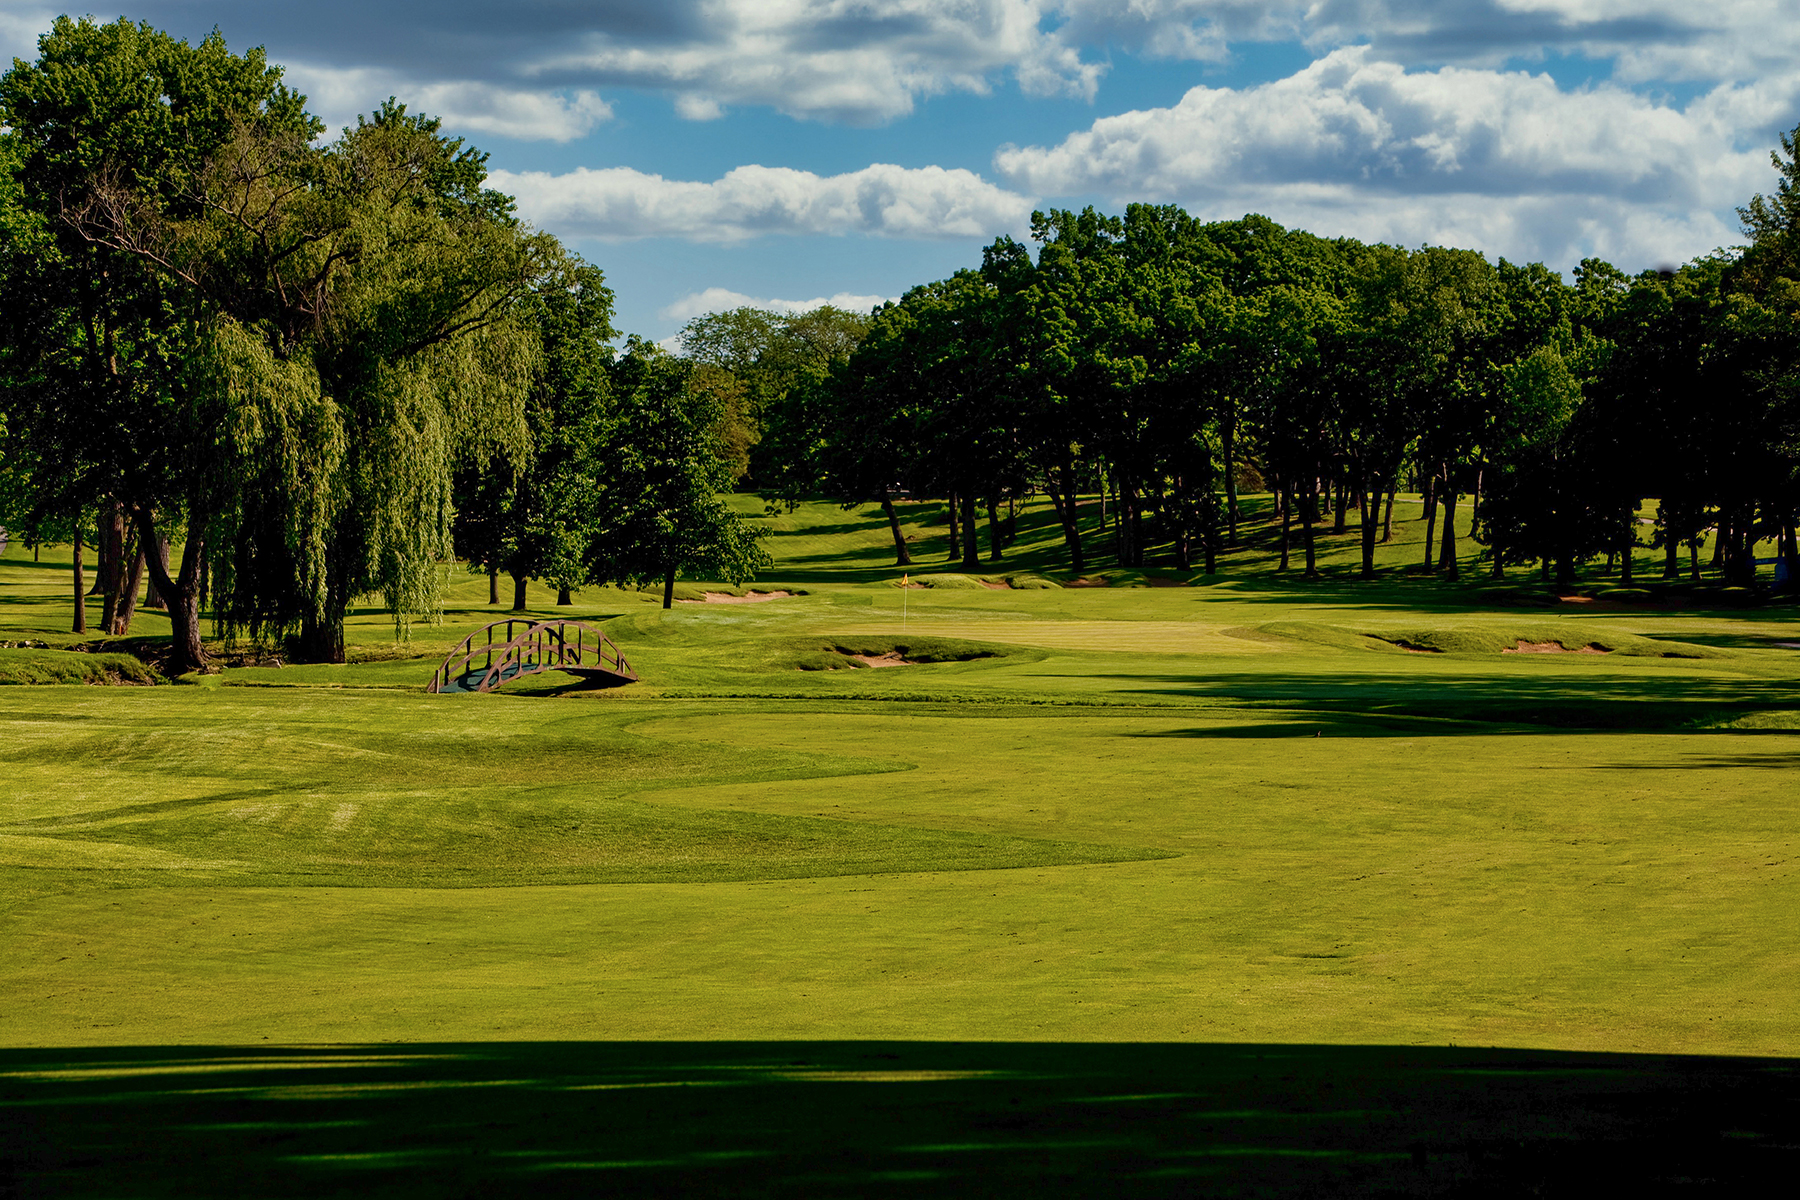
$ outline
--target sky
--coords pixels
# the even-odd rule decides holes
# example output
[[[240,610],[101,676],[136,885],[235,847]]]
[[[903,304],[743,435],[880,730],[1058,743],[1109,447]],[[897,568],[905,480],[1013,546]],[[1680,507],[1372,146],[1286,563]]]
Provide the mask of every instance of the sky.
[[[1176,202],[1203,220],[1258,214],[1326,236],[1465,247],[1566,272],[1591,255],[1631,270],[1674,265],[1743,240],[1734,209],[1776,184],[1768,152],[1800,122],[1800,0],[910,0],[314,0],[279,5],[238,0],[120,0],[96,17],[128,16],[194,41],[217,27],[235,52],[260,44],[333,129],[393,95],[490,154],[491,184],[517,196],[521,214],[602,267],[617,295],[619,328],[662,341],[693,316],[745,304],[797,311],[824,301],[864,308],[979,261],[981,248],[1001,234],[1026,239],[1033,209]],[[62,9],[30,0],[0,0],[0,61],[35,57],[36,38]]]

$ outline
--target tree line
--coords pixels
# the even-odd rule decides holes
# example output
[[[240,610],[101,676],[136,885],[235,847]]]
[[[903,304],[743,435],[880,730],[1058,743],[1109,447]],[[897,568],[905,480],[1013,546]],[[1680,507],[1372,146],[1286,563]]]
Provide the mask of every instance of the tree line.
[[[1648,544],[1664,550],[1664,578],[1702,571],[1697,548],[1715,532],[1712,568],[1737,585],[1754,581],[1756,544],[1772,539],[1800,579],[1800,182],[1793,135],[1781,138],[1779,190],[1740,209],[1750,244],[1672,269],[1629,274],[1590,258],[1567,281],[1541,264],[1492,263],[1475,251],[1371,245],[1283,228],[1262,216],[1206,224],[1173,206],[1129,205],[1122,216],[1060,210],[1033,215],[1032,248],[1003,236],[984,250],[981,265],[912,289],[866,318],[827,310],[801,318],[744,310],[698,318],[684,331],[689,356],[732,373],[755,397],[759,440],[749,452],[749,480],[774,503],[816,494],[885,508],[901,566],[912,561],[891,501],[897,493],[948,499],[952,560],[978,571],[984,514],[990,564],[1003,558],[1006,501],[1027,493],[1048,495],[1061,519],[1069,570],[1081,575],[1099,558],[1138,567],[1153,559],[1208,571],[1247,535],[1238,489],[1247,482],[1272,494],[1279,569],[1316,577],[1315,534],[1357,522],[1363,577],[1373,577],[1398,490],[1422,491],[1428,532],[1420,573],[1458,576],[1458,506],[1473,505],[1473,534],[1492,573],[1530,563],[1567,588],[1579,564],[1604,556],[1632,583],[1632,549]],[[1099,544],[1077,521],[1084,496],[1117,513]],[[1640,530],[1640,507],[1657,500],[1654,528]]]
[[[85,630],[83,548],[94,549],[106,634],[128,631],[142,578],[171,621],[175,671],[205,665],[201,612],[209,608],[222,636],[282,639],[301,660],[343,662],[345,616],[358,599],[380,597],[398,624],[434,610],[453,550],[490,574],[545,578],[563,589],[604,582],[663,583],[665,600],[677,572],[707,570],[741,578],[765,560],[755,535],[717,497],[732,482],[731,380],[635,338],[614,351],[613,298],[599,271],[517,218],[511,198],[486,186],[485,156],[392,99],[332,138],[259,49],[234,56],[217,33],[193,46],[141,23],[62,19],[0,81],[0,524],[31,542],[75,545],[75,630]]]

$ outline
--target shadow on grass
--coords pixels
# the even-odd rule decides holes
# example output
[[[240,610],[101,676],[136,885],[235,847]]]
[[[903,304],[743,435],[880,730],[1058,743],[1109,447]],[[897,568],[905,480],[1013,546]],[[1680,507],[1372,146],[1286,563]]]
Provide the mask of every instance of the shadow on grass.
[[[1605,676],[1541,678],[1359,672],[1340,676],[1298,676],[1223,672],[1204,675],[1109,675],[1096,677],[1139,684],[1128,691],[1151,696],[1211,699],[1280,707],[1309,713],[1301,721],[1328,714],[1365,730],[1360,736],[1422,733],[1416,719],[1430,719],[1436,732],[1494,733],[1497,726],[1527,729],[1667,730],[1693,727],[1763,710],[1800,708],[1800,682],[1746,678],[1716,679],[1669,676]]]
[[[618,1195],[844,1196],[1638,1194],[1684,1185],[1736,1193],[1787,1160],[1800,1093],[1800,1062],[1447,1048],[1213,1045],[722,1042],[111,1048],[0,1051],[0,1193],[25,1196]]]

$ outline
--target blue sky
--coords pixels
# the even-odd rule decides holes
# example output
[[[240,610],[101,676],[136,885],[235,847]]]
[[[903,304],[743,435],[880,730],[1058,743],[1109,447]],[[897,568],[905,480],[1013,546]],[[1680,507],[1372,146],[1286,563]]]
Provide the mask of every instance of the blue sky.
[[[620,327],[660,340],[696,313],[748,301],[791,307],[827,298],[863,305],[978,261],[981,246],[1002,233],[1022,237],[1032,208],[1172,201],[1207,219],[1256,212],[1327,235],[1463,246],[1565,270],[1592,254],[1631,269],[1676,263],[1739,239],[1734,207],[1774,183],[1767,150],[1800,120],[1800,0],[1424,0],[513,0],[322,0],[279,6],[231,0],[126,0],[96,16],[128,15],[193,39],[218,26],[235,51],[260,43],[334,126],[394,94],[490,152],[497,184],[519,196],[523,213],[604,268],[618,294]],[[0,54],[27,56],[58,9],[31,0],[0,0]]]

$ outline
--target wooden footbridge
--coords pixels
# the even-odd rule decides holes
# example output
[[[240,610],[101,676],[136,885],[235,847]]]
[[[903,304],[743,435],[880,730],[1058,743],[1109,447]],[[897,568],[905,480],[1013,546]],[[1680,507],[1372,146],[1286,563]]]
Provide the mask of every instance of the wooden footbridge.
[[[548,671],[562,671],[603,686],[618,686],[637,681],[638,676],[615,645],[598,629],[576,620],[556,619],[545,621],[515,618],[492,623],[465,638],[439,666],[426,690],[431,693],[490,692],[515,679]]]

